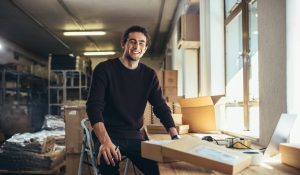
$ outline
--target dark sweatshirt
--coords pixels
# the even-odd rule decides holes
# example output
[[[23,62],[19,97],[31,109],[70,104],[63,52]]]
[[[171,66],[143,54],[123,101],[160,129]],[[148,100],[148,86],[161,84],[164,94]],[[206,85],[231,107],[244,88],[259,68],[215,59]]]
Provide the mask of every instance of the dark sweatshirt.
[[[89,95],[87,102],[87,114],[92,125],[98,122],[103,122],[110,137],[115,138],[140,139],[142,138],[142,134],[140,130],[143,126],[143,115],[147,101],[153,106],[153,110],[155,114],[166,128],[174,127],[174,122],[171,116],[171,112],[162,95],[161,87],[160,87],[158,79],[154,70],[145,65],[140,62],[136,69],[129,69],[124,66],[118,58],[99,63],[94,70]]]

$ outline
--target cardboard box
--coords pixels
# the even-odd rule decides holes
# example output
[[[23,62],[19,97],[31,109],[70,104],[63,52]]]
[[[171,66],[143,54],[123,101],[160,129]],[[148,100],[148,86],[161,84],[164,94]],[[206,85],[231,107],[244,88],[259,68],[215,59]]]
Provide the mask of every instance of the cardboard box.
[[[163,87],[163,79],[164,81],[163,76],[163,71],[159,70],[157,70],[156,73],[157,77],[159,81],[160,86]]]
[[[177,70],[164,70],[163,73],[163,86],[164,88],[169,87],[177,87]]]
[[[149,102],[147,102],[144,112],[143,116],[144,118],[144,126],[145,126],[152,123],[152,117],[153,113],[152,111],[152,107]]]
[[[168,158],[162,155],[162,146],[168,144],[174,141],[172,140],[151,140],[147,141],[143,141],[141,145],[142,158],[143,157],[149,159],[154,160],[158,162],[173,162],[177,160],[170,158]]]
[[[183,120],[183,124],[187,124],[190,125],[190,132],[206,132],[216,130],[215,111],[214,106],[214,102],[210,96],[205,96],[201,97],[195,98],[182,99],[178,100],[181,107],[181,111],[183,115],[182,120]]]
[[[177,114],[182,114],[181,109],[181,107],[179,103],[177,102],[175,103],[174,104],[174,113]],[[178,101],[181,99],[183,99],[178,97],[177,96]]]
[[[163,90],[163,94],[165,97],[166,101],[171,102],[177,102],[177,87],[164,87]]]
[[[69,153],[79,153],[81,152],[83,133],[83,129],[81,125],[81,120],[87,117],[85,110],[86,109],[84,105],[73,105],[69,104],[64,106],[64,115],[66,124],[65,125],[65,134],[66,152]]]
[[[207,142],[195,137],[188,137],[182,139],[176,140],[168,144],[163,145],[161,150],[164,157],[169,158],[176,159],[181,161],[185,161],[199,166],[222,172],[228,174],[234,174],[240,172],[251,164],[251,157],[242,153],[238,151],[219,146],[213,143]]]
[[[65,166],[66,175],[74,175],[78,174],[79,163],[80,159],[80,154],[76,153],[77,154],[66,154],[66,168]],[[91,170],[92,171],[91,167],[89,167],[89,165],[85,163],[83,163],[82,166],[82,174],[89,174]],[[87,158],[85,155],[84,160],[86,162],[87,162],[86,158]]]
[[[168,133],[165,128],[162,124],[151,124],[146,126],[147,128],[148,133],[153,134],[166,134]],[[174,127],[176,127],[178,134],[184,134],[188,133],[189,129],[189,125],[177,125]]]
[[[182,125],[183,124],[182,121],[182,114],[171,114],[174,121],[175,125]]]
[[[285,143],[281,143],[279,147],[281,155],[281,159],[282,163],[298,168],[300,168],[300,145],[298,144]]]

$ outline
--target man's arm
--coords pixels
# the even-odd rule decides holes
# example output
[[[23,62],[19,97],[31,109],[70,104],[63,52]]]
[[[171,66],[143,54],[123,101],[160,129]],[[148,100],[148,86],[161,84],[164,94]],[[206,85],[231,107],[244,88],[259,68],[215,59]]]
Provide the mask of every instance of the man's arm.
[[[93,125],[93,127],[94,131],[101,145],[98,152],[97,161],[99,165],[100,163],[100,159],[102,155],[104,159],[105,160],[107,165],[113,164],[111,165],[115,166],[115,160],[118,161],[122,160],[121,159],[121,154],[119,149],[115,149],[117,148],[116,145],[113,144],[107,132],[103,122],[98,122]]]

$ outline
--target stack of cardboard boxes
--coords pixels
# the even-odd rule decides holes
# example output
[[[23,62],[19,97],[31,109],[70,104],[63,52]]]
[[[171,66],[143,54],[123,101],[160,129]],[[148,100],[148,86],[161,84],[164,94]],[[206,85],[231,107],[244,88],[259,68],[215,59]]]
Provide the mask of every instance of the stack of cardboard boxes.
[[[162,88],[163,94],[168,102],[177,102],[177,80],[178,75],[177,70],[165,70],[161,71],[158,71],[156,72],[159,80],[159,82]]]

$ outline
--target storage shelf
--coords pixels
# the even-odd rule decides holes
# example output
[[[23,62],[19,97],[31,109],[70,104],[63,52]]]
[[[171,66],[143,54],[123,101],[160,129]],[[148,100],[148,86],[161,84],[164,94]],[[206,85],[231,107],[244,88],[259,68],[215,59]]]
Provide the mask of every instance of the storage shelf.
[[[29,73],[20,71],[13,69],[8,66],[4,65],[0,65],[0,112],[2,115],[0,122],[7,122],[7,125],[2,125],[0,129],[4,131],[8,135],[12,135],[18,132],[29,132],[39,130],[44,120],[44,117],[47,113],[47,84],[48,80],[44,78],[39,77]]]
[[[90,75],[80,70],[68,69],[55,70],[51,69],[53,55],[50,55],[49,57],[48,72],[49,70],[48,77],[49,75],[48,90],[48,95],[49,105],[48,110],[49,114],[57,115],[61,115],[60,107],[66,102],[72,100],[86,100],[90,79]],[[62,68],[64,67],[62,66],[58,66]],[[54,77],[51,79],[50,81],[50,77]]]

